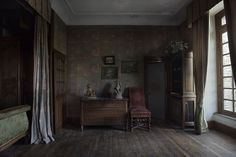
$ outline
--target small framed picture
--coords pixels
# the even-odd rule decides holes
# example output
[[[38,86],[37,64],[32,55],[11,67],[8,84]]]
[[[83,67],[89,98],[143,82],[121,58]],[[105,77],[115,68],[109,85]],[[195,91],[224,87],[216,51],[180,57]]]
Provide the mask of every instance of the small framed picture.
[[[114,65],[115,63],[115,56],[104,56],[103,61],[104,59],[104,64],[107,65]]]
[[[137,68],[137,61],[122,61],[121,64],[121,72],[124,73],[136,73],[138,71]]]
[[[118,79],[118,67],[102,67],[101,72],[101,79],[105,80],[112,79]]]

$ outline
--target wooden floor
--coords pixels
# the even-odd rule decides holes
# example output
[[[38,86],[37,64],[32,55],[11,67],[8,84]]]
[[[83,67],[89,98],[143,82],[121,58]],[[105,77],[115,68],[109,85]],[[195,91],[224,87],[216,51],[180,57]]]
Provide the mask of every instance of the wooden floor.
[[[11,147],[0,154],[0,157],[156,157],[160,156],[167,157],[181,157],[185,156],[190,157],[215,157],[213,156],[222,157],[236,157],[236,140],[230,137],[215,131],[211,131],[202,135],[196,135],[191,132],[185,132],[181,130],[164,127],[153,126],[150,132],[135,129],[133,133],[120,130],[116,130],[111,128],[88,128],[82,133],[77,128],[64,129],[61,133],[56,136],[56,141],[47,145],[26,145],[18,144]]]

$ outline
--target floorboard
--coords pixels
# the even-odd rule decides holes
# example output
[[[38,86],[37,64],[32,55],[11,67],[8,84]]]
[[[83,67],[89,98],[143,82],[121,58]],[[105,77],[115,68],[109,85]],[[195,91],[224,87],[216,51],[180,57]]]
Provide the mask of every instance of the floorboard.
[[[84,132],[80,132],[79,128],[70,127],[62,130],[59,134],[55,136],[56,141],[47,145],[42,144],[38,145],[26,145],[18,143],[0,153],[0,157],[81,157],[153,157],[184,157],[182,156],[191,157],[236,157],[236,140],[228,136],[215,131],[210,131],[201,135],[197,135],[190,131],[188,132],[179,129],[175,129],[168,127],[152,126],[152,130],[150,132],[142,130],[136,129],[132,133],[107,127],[102,128],[98,127],[93,127],[85,128]]]

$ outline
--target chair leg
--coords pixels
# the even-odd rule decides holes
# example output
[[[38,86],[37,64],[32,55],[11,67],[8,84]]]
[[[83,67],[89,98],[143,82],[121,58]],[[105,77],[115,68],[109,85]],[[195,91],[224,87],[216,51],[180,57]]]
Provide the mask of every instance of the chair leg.
[[[130,118],[129,114],[127,114],[126,119],[126,131],[130,130],[129,129]]]
[[[151,126],[151,117],[149,117],[148,120],[148,129],[150,132]]]
[[[133,132],[133,117],[131,117],[130,120],[130,131]]]

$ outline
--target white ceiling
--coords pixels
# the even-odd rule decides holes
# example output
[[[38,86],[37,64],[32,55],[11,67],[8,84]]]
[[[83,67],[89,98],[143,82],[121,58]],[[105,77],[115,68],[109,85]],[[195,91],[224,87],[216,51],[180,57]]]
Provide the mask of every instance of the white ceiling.
[[[71,25],[176,25],[180,24],[184,20],[186,13],[185,9],[187,5],[192,1],[190,0],[52,0],[52,7],[59,16],[63,19],[66,24]]]

